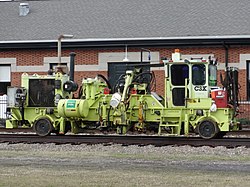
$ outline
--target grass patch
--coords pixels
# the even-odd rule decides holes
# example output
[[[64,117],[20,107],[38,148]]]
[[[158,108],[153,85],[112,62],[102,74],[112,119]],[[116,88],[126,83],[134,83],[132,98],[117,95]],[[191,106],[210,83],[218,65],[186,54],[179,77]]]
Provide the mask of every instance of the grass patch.
[[[27,166],[19,168],[3,167],[1,169],[0,181],[0,186],[18,186],[22,187],[29,186],[79,186],[108,186],[112,187],[121,186],[194,186],[248,186],[250,181],[248,174],[225,172],[208,172],[186,171],[177,170],[166,168],[165,171],[158,171],[156,168],[154,172],[145,170],[144,171],[132,168],[124,170],[114,169],[101,169],[103,170],[80,168],[74,168],[48,167],[35,168]]]

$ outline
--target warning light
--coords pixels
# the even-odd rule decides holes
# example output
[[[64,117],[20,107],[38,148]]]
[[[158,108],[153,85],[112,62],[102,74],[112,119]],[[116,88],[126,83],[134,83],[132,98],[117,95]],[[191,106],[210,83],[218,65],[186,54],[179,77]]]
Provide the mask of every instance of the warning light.
[[[175,49],[175,53],[180,53],[180,50],[179,49]]]

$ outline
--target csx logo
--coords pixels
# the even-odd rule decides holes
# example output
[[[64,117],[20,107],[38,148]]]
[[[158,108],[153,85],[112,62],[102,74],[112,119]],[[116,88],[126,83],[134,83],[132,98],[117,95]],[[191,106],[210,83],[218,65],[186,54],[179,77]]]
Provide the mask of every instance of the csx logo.
[[[207,86],[195,86],[194,89],[196,91],[207,91]]]

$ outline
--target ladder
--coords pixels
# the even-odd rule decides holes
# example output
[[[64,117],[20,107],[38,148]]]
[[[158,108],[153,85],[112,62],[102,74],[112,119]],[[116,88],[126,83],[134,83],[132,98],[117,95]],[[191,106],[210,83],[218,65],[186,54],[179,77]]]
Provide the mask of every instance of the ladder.
[[[167,135],[180,135],[182,122],[182,113],[181,109],[177,109],[179,110],[168,110],[165,115],[161,116],[160,122],[158,130],[158,134],[161,135],[162,133],[162,128],[164,128],[167,133]]]

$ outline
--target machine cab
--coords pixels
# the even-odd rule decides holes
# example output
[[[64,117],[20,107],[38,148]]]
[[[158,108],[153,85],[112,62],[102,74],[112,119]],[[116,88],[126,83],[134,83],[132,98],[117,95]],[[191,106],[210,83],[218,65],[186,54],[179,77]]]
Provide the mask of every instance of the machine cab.
[[[217,82],[216,77],[217,71],[215,63],[211,63],[211,60],[205,60],[200,58],[198,59],[193,59],[189,60],[185,59],[181,59],[181,56],[178,50],[174,52],[171,60],[164,60],[166,75],[165,73],[166,83],[166,88],[165,92],[166,104],[169,107],[181,107],[186,106],[190,103],[194,103],[204,99],[210,98],[210,94],[211,88],[216,86]]]

